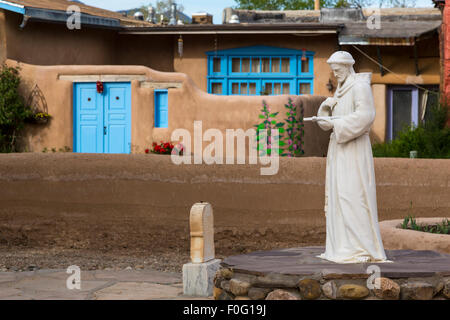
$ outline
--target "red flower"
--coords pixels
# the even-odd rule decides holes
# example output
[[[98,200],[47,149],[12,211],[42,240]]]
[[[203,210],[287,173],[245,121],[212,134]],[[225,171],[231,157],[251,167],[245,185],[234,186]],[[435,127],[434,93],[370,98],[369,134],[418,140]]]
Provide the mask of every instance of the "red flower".
[[[145,152],[147,154],[151,151],[148,149],[146,149]]]
[[[159,151],[161,151],[161,153],[165,153],[167,151],[163,148]]]

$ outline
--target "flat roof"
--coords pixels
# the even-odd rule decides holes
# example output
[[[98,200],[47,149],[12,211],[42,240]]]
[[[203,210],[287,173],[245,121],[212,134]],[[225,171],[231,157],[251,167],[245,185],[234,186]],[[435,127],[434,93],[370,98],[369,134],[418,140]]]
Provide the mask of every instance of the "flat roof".
[[[327,33],[335,34],[345,25],[341,24],[306,23],[298,24],[290,24],[286,23],[282,24],[241,24],[205,25],[186,25],[166,26],[154,25],[147,27],[124,27],[120,33],[121,34],[176,34],[259,34],[263,33],[268,34],[284,34],[307,33],[316,33],[320,34]]]

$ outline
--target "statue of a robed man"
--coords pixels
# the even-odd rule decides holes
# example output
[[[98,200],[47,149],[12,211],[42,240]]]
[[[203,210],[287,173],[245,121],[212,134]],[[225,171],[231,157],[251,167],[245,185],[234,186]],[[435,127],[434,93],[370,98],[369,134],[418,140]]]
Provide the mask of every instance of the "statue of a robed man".
[[[369,131],[375,117],[375,108],[370,84],[371,80],[371,73],[362,73],[356,74],[353,68],[354,60],[349,52],[339,51],[331,55],[327,62],[330,66],[338,82],[337,90],[332,98],[327,98],[321,105],[318,112],[318,117],[312,117],[324,131],[333,129],[330,139],[327,158],[325,193],[326,234],[326,251],[318,257],[334,262],[341,263],[387,262],[379,230],[377,208],[375,175],[371,143],[369,137]]]

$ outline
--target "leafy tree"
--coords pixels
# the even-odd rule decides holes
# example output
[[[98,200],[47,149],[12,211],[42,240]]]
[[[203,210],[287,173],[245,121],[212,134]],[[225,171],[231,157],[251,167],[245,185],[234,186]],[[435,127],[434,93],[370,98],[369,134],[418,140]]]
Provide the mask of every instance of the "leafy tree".
[[[177,3],[177,1],[171,0],[159,0],[157,1],[156,2],[156,6],[151,3],[147,4],[149,5],[144,5],[139,8],[128,11],[128,15],[133,15],[138,11],[139,11],[144,14],[144,19],[145,21],[148,17],[148,7],[152,5],[155,9],[155,17],[158,22],[160,19],[161,14],[165,14],[170,12],[172,3],[176,3],[177,5],[177,11],[180,12],[184,12],[184,6],[180,4]]]
[[[314,0],[235,0],[237,9],[256,10],[299,10],[314,9]],[[320,0],[321,6],[326,7],[332,6],[335,0]]]
[[[314,0],[235,0],[236,4],[236,9],[257,10],[297,10],[314,9]],[[383,7],[414,7],[417,0],[342,0],[320,0],[320,6],[326,8],[365,7],[374,6]]]
[[[21,97],[18,92],[18,88],[21,80],[19,74],[19,70],[20,69],[3,65],[0,70],[0,152],[17,152],[17,138],[23,128],[24,128],[25,120],[32,115],[31,109],[25,105]]]

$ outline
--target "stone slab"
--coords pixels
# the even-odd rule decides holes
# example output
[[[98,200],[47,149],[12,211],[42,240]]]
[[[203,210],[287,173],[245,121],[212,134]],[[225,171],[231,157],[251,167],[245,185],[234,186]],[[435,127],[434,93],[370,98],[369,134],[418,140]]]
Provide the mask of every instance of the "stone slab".
[[[215,274],[220,267],[221,259],[216,259],[203,263],[190,263],[183,265],[183,291],[184,295],[193,296],[202,296],[207,297],[213,294],[214,283],[213,282]]]
[[[367,271],[368,266],[373,265],[379,266],[381,271],[381,276],[391,278],[430,277],[436,275],[445,275],[450,274],[450,255],[433,251],[425,250],[421,251],[409,250],[386,250],[387,257],[393,263],[372,263],[350,264],[339,264],[315,257],[324,252],[326,248],[320,247],[303,247],[266,251],[258,251],[247,254],[228,257],[221,263],[222,267],[227,267],[231,268],[236,272],[258,275],[264,275],[272,273],[276,273],[290,275],[316,275],[320,273],[326,278],[332,279],[345,278],[363,278]]]
[[[100,280],[109,280],[113,279],[120,282],[149,282],[161,284],[173,284],[181,282],[181,275],[177,273],[165,273],[152,270],[123,270],[114,272],[98,270],[100,271],[94,271],[95,279]]]
[[[139,282],[121,282],[95,292],[93,298],[96,300],[142,300],[165,299],[171,299],[182,294],[182,290],[180,288],[176,288],[169,285],[162,285],[153,283]]]

